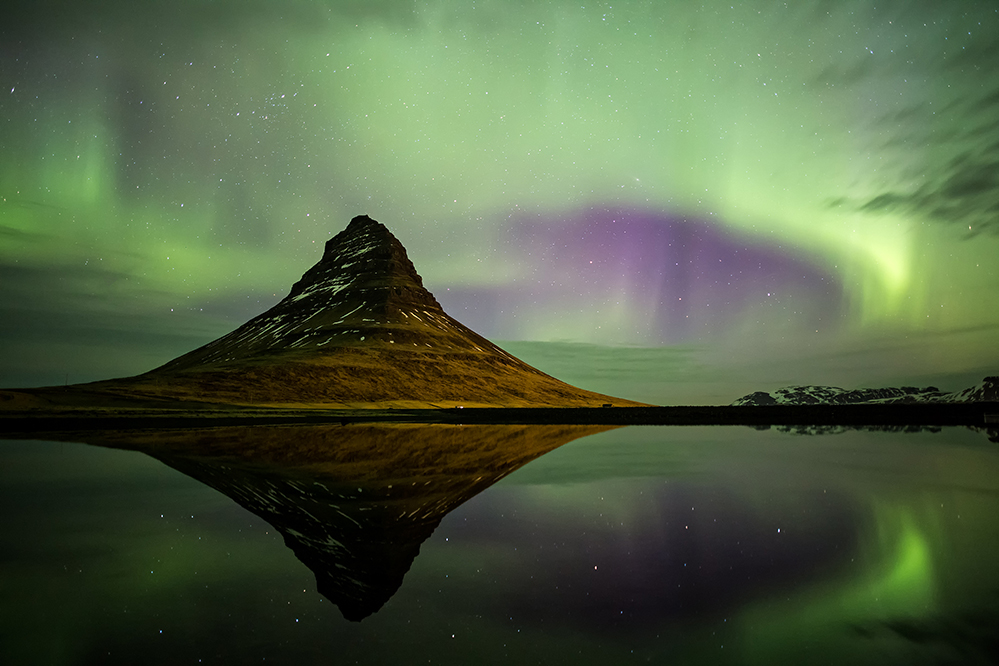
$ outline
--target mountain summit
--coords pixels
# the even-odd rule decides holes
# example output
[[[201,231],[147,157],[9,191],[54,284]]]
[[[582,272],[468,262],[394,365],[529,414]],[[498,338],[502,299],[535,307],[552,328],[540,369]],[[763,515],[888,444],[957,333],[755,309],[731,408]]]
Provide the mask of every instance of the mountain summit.
[[[401,243],[381,224],[366,216],[358,216],[341,232],[327,242],[322,259],[305,273],[281,302],[231,332],[144,375],[90,386],[118,393],[207,402],[308,406],[567,406],[634,405],[638,403],[597,394],[565,384],[524,363],[448,316],[424,285]]]
[[[442,349],[475,348],[492,345],[448,317],[431,293],[427,291],[401,243],[381,224],[366,216],[352,218],[347,228],[328,241],[322,258],[294,284],[289,295],[271,309],[252,319],[231,333],[162,366],[155,372],[170,372],[212,364],[229,364],[293,351],[322,353],[325,347],[371,347],[383,344],[407,344]]]

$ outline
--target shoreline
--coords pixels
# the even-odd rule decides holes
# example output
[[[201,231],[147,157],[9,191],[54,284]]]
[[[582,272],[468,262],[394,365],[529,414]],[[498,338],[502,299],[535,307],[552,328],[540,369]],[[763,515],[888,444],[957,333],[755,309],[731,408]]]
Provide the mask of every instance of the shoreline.
[[[282,425],[417,424],[474,425],[478,424],[563,425],[596,425],[619,426],[633,425],[842,426],[988,426],[999,428],[999,402],[961,403],[741,406],[557,407],[456,407],[433,409],[389,408],[354,409],[225,407],[217,409],[177,408],[169,409],[80,409],[13,411],[0,412],[0,437],[8,439],[15,435],[54,432],[108,430],[145,430]]]

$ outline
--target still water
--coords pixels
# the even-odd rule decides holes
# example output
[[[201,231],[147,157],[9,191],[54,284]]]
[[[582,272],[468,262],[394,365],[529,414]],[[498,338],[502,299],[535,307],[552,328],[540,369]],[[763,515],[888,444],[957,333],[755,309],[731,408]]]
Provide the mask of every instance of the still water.
[[[137,443],[125,433],[96,438],[102,446],[66,442],[0,441],[0,664],[181,663],[424,663],[957,664],[993,663],[999,647],[999,447],[983,433],[957,428],[915,433],[852,431],[817,436],[735,427],[632,427],[595,432],[593,428],[412,426],[411,427],[267,428],[184,434]],[[108,446],[136,446],[153,454],[117,449]],[[190,452],[207,450],[213,457],[191,458]],[[235,451],[253,451],[251,465]]]

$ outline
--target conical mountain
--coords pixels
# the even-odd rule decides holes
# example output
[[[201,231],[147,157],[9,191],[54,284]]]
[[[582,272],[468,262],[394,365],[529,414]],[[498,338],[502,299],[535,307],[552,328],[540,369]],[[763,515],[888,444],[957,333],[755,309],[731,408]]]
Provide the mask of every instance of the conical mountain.
[[[152,371],[128,380],[117,380],[105,389],[142,396],[241,404],[341,406],[565,406],[634,405],[638,403],[589,392],[561,382],[524,363],[448,316],[424,285],[400,242],[381,224],[366,216],[358,216],[341,232],[327,242],[322,259],[305,273],[281,302],[230,333]]]
[[[381,224],[366,216],[357,216],[346,229],[327,242],[322,259],[294,284],[289,295],[271,309],[254,318],[231,333],[172,361],[158,370],[167,372],[213,364],[229,364],[286,353],[325,352],[325,347],[370,347],[382,344],[405,344],[440,349],[482,351],[484,347],[505,355],[501,350],[446,315],[432,294],[427,291],[401,243]]]

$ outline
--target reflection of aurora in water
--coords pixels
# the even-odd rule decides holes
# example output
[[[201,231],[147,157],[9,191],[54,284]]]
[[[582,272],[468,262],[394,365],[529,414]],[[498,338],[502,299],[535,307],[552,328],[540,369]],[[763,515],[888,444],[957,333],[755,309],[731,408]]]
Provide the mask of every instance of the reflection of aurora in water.
[[[879,535],[885,542],[883,559],[886,565],[884,573],[871,581],[870,588],[873,600],[883,607],[882,614],[888,616],[917,612],[921,609],[928,614],[936,610],[933,606],[935,592],[934,563],[930,547],[931,540],[917,526],[915,517],[905,508],[880,506],[878,519]]]
[[[345,622],[337,609],[314,593],[314,578],[270,527],[211,490],[139,456],[83,447],[29,444],[1,460],[0,548],[8,555],[0,580],[9,593],[0,609],[6,649],[57,638],[71,654],[138,654],[152,649],[168,661],[193,661],[211,651],[232,660],[317,662],[334,654],[346,662],[422,661],[464,663],[494,659],[523,662],[746,664],[802,663],[899,664],[946,662],[986,663],[999,611],[999,575],[992,560],[999,544],[999,455],[982,435],[956,429],[914,434],[852,432],[826,437],[803,437],[746,428],[650,427],[617,429],[576,440],[547,453],[449,512],[421,546],[401,586],[380,610],[358,624]]]
[[[724,441],[708,428],[681,431],[632,430],[632,442],[616,441],[615,446],[597,447],[600,438],[618,438],[618,432],[578,441],[570,450],[554,451],[515,476],[539,483],[550,473],[563,482],[593,478],[615,467],[613,460],[625,460],[630,486],[648,477],[663,477],[703,487],[698,512],[708,498],[732,491],[748,506],[735,515],[766,524],[769,538],[784,537],[807,524],[827,523],[829,528],[812,536],[802,556],[824,550],[840,553],[815,569],[817,575],[786,588],[778,585],[753,598],[738,610],[732,608],[700,638],[722,641],[732,663],[773,663],[777,656],[785,663],[829,663],[921,663],[927,650],[943,660],[960,654],[965,663],[984,663],[999,610],[999,584],[990,555],[999,545],[999,528],[996,524],[999,462],[982,434],[953,429],[904,435],[885,432],[849,431],[835,436],[803,437],[757,431]],[[599,505],[611,524],[627,525],[647,488],[613,502],[611,497],[601,497]],[[831,526],[837,515],[821,508],[845,502],[851,507],[851,537],[845,538]],[[788,528],[788,517],[810,515],[811,520]],[[578,510],[579,500],[569,493],[560,503]],[[704,663],[729,663],[716,655]],[[644,512],[645,526],[655,516]]]
[[[793,594],[777,610],[765,601],[748,610],[740,619],[745,646],[749,654],[766,655],[791,652],[805,653],[820,649],[831,658],[841,652],[840,658],[848,658],[853,651],[868,649],[867,644],[844,646],[843,637],[848,634],[865,634],[894,621],[933,619],[938,612],[936,583],[936,562],[932,544],[940,543],[921,526],[914,510],[908,507],[875,501],[873,508],[873,519],[863,535],[859,550],[838,581],[827,581]]]

